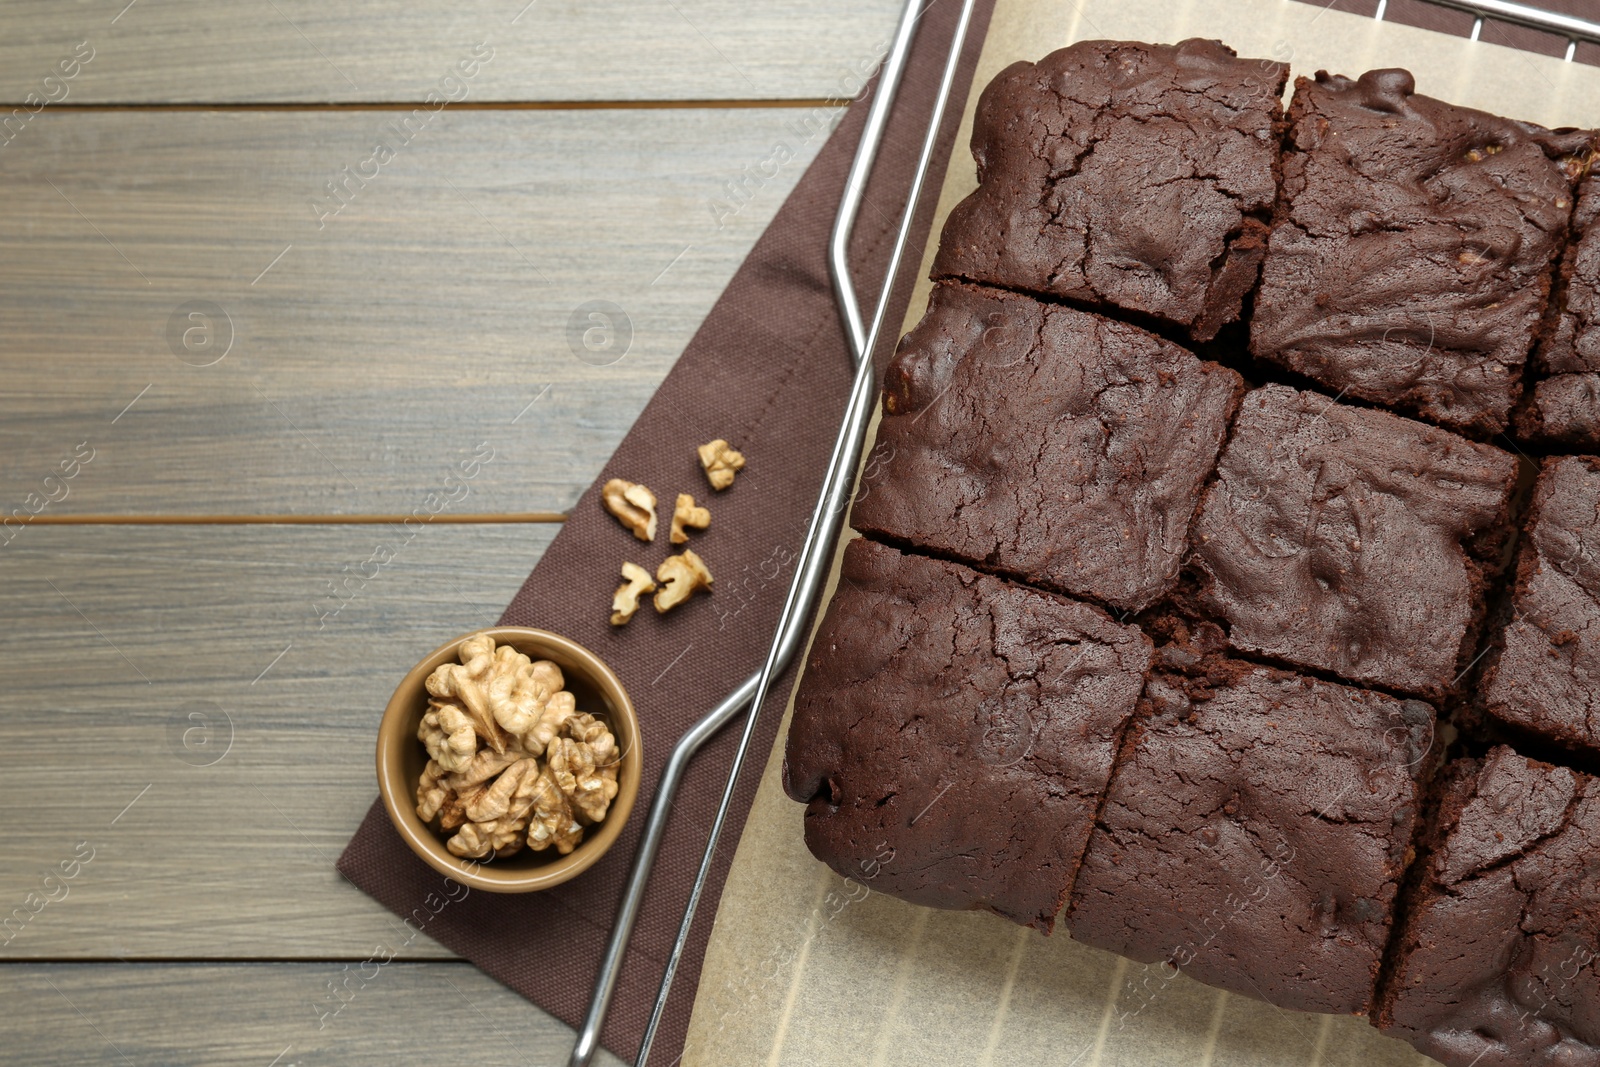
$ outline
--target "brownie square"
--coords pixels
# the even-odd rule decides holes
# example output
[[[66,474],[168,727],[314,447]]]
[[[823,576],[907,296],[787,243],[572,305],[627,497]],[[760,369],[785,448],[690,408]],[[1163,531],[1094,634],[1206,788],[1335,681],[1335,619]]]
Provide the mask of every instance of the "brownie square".
[[[1500,552],[1509,533],[1507,508],[1518,470],[1513,457],[1499,450],[1389,413],[1343,405],[1317,394],[1272,384],[1247,394],[1195,525],[1191,593],[1200,610],[1224,624],[1233,648],[1408,693],[1437,698],[1450,691],[1469,661],[1481,621],[1486,584],[1498,572]]]
[[[1159,672],[1152,676],[1072,892],[1068,926],[1073,938],[1145,963],[1162,962],[1200,981],[1288,1008],[1327,1013],[1364,1013],[1371,1007],[1401,874],[1408,857],[1435,716],[1427,705],[1250,664],[1212,660],[1200,674]]]
[[[1526,406],[1518,411],[1517,430],[1520,436],[1539,443],[1575,446],[1589,450],[1600,450],[1600,373],[1561,373],[1536,381]]]
[[[1266,60],[1241,59],[1219,42],[1190,39],[1175,46],[1090,40],[1005,69],[987,86],[979,100],[971,147],[978,166],[979,188],[953,210],[944,228],[934,276],[978,281],[1151,316],[1204,341],[1239,316],[1242,299],[1256,282],[1275,195],[1286,65]]]
[[[1555,259],[1566,238],[1575,181],[1588,155],[1590,134],[1543,129],[1415,94],[1413,77],[1403,69],[1373,70],[1355,80],[1318,71],[1315,81],[1299,78],[1290,111],[1291,136],[1282,160],[1283,186],[1253,311],[1251,351],[1341,393],[1393,408],[1451,428],[1487,434],[1502,431],[1521,392],[1524,367],[1543,314]]]
[[[1564,457],[1545,460],[1536,486],[1522,547],[1509,619],[1480,684],[1485,709],[1501,720],[1571,748],[1600,753],[1600,458]]]
[[[839,587],[810,649],[787,740],[784,781],[789,796],[806,803],[805,839],[812,852],[836,871],[913,903],[952,909],[984,908],[1048,933],[1069,891],[1122,735],[1135,707],[1152,650],[1137,628],[1116,624],[1094,607],[1016,585],[946,562],[904,555],[892,548],[857,539],[846,547]]]
[[[1376,1023],[1383,1029],[1451,1067],[1590,1067],[1600,1063],[1600,978],[1595,963],[1600,951],[1600,783],[1588,776],[1529,760],[1504,747],[1492,750],[1484,760],[1461,760],[1447,768],[1436,820],[1428,833],[1421,877],[1408,892]]]
[[[1582,185],[1573,220],[1573,241],[1563,258],[1551,310],[1550,334],[1537,350],[1536,368],[1545,378],[1536,383],[1530,404],[1518,414],[1518,431],[1530,439],[1600,450],[1600,177],[1590,176]]]
[[[1169,590],[1177,577],[1202,484],[1213,468],[1243,384],[1238,375],[1140,329],[1094,315],[1006,291],[943,282],[935,287],[926,316],[904,340],[886,375],[883,419],[852,516],[853,525],[874,535],[1124,610],[1141,610]]]

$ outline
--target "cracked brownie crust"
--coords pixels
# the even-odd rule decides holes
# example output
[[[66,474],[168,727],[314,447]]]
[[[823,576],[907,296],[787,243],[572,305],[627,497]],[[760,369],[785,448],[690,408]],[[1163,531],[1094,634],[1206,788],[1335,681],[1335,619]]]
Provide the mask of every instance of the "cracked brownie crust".
[[[1524,436],[1541,441],[1600,450],[1600,177],[1591,176],[1583,183],[1573,220],[1574,241],[1564,256],[1552,308],[1550,335],[1538,349],[1537,369],[1548,377],[1537,382],[1528,408],[1519,413],[1518,429]]]
[[[1047,932],[1061,909],[1075,939],[1286,1008],[1362,1015],[1452,1067],[1600,1067],[1600,778],[1600,614],[1600,457],[1550,456],[1540,469],[1484,442],[1509,424],[1543,453],[1600,448],[1600,189],[1594,132],[1545,129],[1422,97],[1400,69],[1299,80],[1287,124],[1276,105],[1286,69],[1195,39],[1176,46],[1090,41],[1005,69],[982,93],[972,139],[980,185],[949,216],[936,257],[928,311],[889,364],[876,443],[860,479],[840,586],[810,648],[787,741],[784,788],[805,805],[805,841],[833,869],[914,904],[988,910]],[[1502,742],[1578,770],[1531,761]]]
[[[936,277],[968,279],[1151,316],[1205,341],[1239,315],[1242,299],[1256,282],[1273,202],[1286,65],[1266,60],[1241,59],[1217,41],[1191,39],[1174,46],[1102,41],[1081,42],[1032,63],[1014,63],[987,86],[980,99],[972,140],[980,187],[952,211],[933,270]]]
[[[1539,477],[1521,553],[1512,616],[1481,686],[1486,709],[1495,717],[1566,746],[1600,754],[1600,459],[1584,457],[1546,459]]]
[[[1410,891],[1376,1023],[1451,1067],[1594,1067],[1600,1064],[1600,978],[1595,965],[1600,946],[1600,780],[1527,759],[1502,746],[1482,760],[1462,760],[1447,769],[1422,879]]]
[[[1431,744],[1434,713],[1430,706],[1228,660],[1213,660],[1183,673],[1157,672],[1149,681],[1138,720],[1121,757],[1072,894],[1068,928],[1075,939],[1148,963],[1161,961],[1206,983],[1286,1007],[1318,1012],[1359,1013],[1369,1009],[1417,813],[1418,785]]]
[[[918,904],[951,909],[985,908],[1048,932],[1071,884],[1121,737],[1139,696],[1151,644],[1135,627],[1116,624],[1096,608],[859,539],[846,548],[839,589],[815,638],[797,695],[785,758],[784,787],[792,798],[806,802],[805,835],[809,849],[840,874],[862,880],[871,865],[873,887]]]
[[[1224,622],[1233,648],[1401,691],[1435,698],[1445,694],[1469,659],[1483,609],[1485,589],[1508,531],[1507,509],[1518,468],[1507,453],[1392,414],[1342,405],[1317,394],[1270,384],[1246,396],[1195,525],[1193,568],[1197,609]]]
[[[1176,579],[1202,484],[1212,470],[1243,384],[1238,375],[1144,331],[1106,318],[1002,291],[944,282],[935,288],[926,317],[905,339],[886,376],[883,418],[851,521],[860,530],[1125,610],[1142,610],[1170,589]]]
[[[1251,352],[1344,393],[1410,413],[1447,427],[1486,434],[1502,431],[1522,390],[1522,373],[1545,307],[1553,265],[1565,241],[1574,198],[1573,184],[1588,159],[1591,133],[1547,130],[1418,95],[1408,71],[1372,70],[1356,80],[1319,71],[1315,81],[1299,78],[1290,110],[1291,137],[1283,158],[1283,186],[1253,314]]]
[[[1600,450],[1600,373],[1563,373],[1535,382],[1529,404],[1518,412],[1517,432],[1524,438],[1543,443],[1567,444],[1592,450]]]

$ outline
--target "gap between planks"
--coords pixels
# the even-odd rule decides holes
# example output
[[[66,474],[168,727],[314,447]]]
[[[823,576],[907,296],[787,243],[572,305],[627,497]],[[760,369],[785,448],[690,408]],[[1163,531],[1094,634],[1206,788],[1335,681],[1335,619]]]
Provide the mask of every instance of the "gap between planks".
[[[29,525],[268,525],[293,524],[320,525],[398,525],[416,517],[409,513],[398,514],[168,515],[83,514],[79,515],[37,515],[30,520]],[[564,523],[568,514],[556,512],[530,512],[526,513],[471,513],[432,516],[429,525],[477,524]]]

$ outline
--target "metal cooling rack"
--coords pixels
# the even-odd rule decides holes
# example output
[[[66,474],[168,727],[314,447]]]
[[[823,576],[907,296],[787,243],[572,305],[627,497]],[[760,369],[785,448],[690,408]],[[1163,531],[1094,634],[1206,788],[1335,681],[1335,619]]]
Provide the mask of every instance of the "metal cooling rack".
[[[659,781],[591,998],[567,1067],[587,1067],[598,1047],[599,1035],[675,796],[690,761],[698,750],[746,707],[751,708],[724,790],[636,1062],[645,1065],[662,1016],[757,723],[758,712],[774,678],[781,673],[797,649],[828,570],[861,453],[874,390],[871,354],[883,322],[951,91],[975,1],[965,0],[948,49],[946,64],[903,215],[870,325],[865,322],[850,274],[848,243],[924,9],[922,0],[907,0],[892,44],[886,56],[844,190],[829,244],[829,270],[840,313],[846,326],[856,373],[846,412],[774,638],[762,669],[745,680],[685,733],[675,745]]]
[[[1475,21],[1468,39],[1479,40],[1487,19],[1491,18],[1551,33],[1565,38],[1567,42],[1564,59],[1573,62],[1579,42],[1600,43],[1600,22],[1550,11],[1511,0],[1423,0],[1432,5],[1465,12],[1474,16]],[[1383,20],[1389,0],[1379,0],[1374,19]]]

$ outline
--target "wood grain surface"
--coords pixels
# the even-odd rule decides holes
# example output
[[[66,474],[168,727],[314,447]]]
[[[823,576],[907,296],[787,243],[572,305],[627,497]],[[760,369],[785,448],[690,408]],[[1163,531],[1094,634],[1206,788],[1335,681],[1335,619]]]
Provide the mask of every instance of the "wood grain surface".
[[[0,218],[0,335],[5,337],[0,413],[0,514],[409,513],[482,443],[495,452],[454,512],[564,512],[599,470],[826,136],[826,113],[783,109],[443,111],[404,141],[395,129],[405,111],[44,113],[0,152],[8,209]],[[43,481],[84,441],[94,457],[72,481],[46,487]],[[779,142],[793,147],[794,160],[760,172]],[[388,164],[367,166],[377,140],[396,149]]]
[[[41,880],[82,848],[93,855],[57,901],[50,902],[20,926],[0,928],[0,959],[365,958],[378,939],[394,938],[398,920],[334,871],[334,862],[376,794],[373,749],[377,722],[395,684],[416,661],[448,638],[494,622],[558,528],[552,525],[53,527],[25,530],[0,555],[0,746],[14,795],[29,797],[27,812],[0,827],[0,919],[34,894],[61,895]],[[424,937],[407,946],[406,959],[449,955]],[[363,566],[381,543],[394,551],[383,567]]]
[[[557,1063],[570,1047],[571,1030],[458,960],[340,879],[332,864],[372,800],[374,727],[396,679],[436,643],[494,620],[651,394],[816,151],[894,25],[895,0],[778,5],[709,0],[319,4],[304,0],[16,0],[0,10],[0,414],[1,747],[20,806],[0,831],[0,1061],[35,1064],[391,1064],[399,1062]],[[372,574],[378,545],[396,556]]]
[[[382,964],[365,957],[350,962],[218,964],[15,964],[0,971],[6,1010],[0,1024],[5,1062],[40,1067],[79,1067],[90,1063],[133,1067],[173,1067],[178,1064],[250,1067],[394,1067],[398,1065],[464,1064],[473,1067],[543,1067],[564,1062],[571,1045],[571,1031],[466,963],[408,963],[403,955]],[[600,1067],[616,1067],[622,1062],[602,1050],[593,1062]]]
[[[420,101],[479,43],[494,48],[493,58],[471,84],[470,100],[490,101],[785,100],[850,95],[854,68],[891,34],[901,5],[893,0],[810,0],[805,4],[746,3],[728,0],[461,0],[406,3],[388,0],[333,4],[309,0],[132,0],[7,0],[0,21],[0,100],[17,105],[31,92],[66,103],[235,103]],[[94,56],[62,89],[43,80],[85,40]]]

